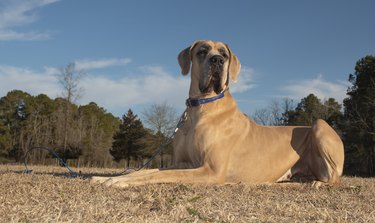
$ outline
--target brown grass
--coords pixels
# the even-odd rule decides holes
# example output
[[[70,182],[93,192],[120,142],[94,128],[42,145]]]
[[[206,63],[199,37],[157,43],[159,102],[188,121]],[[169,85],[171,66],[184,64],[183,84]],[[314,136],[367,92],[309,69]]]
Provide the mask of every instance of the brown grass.
[[[55,173],[65,173],[66,169],[58,167],[32,167],[34,174],[23,174],[16,171],[24,170],[22,166],[9,166],[0,166],[0,222],[7,222],[375,222],[375,179],[370,179],[343,177],[341,186],[336,188],[327,186],[319,189],[314,189],[308,184],[238,185],[211,186],[197,185],[163,184],[123,188],[108,188],[101,185],[91,184],[88,180],[80,179],[70,179],[65,177],[51,175]],[[83,173],[110,174],[121,172],[121,170],[80,169]]]

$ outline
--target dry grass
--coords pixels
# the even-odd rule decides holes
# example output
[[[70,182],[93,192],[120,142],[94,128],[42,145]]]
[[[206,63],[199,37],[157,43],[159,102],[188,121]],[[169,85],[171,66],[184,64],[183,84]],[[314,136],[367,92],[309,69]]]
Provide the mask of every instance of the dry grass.
[[[117,188],[107,188],[101,185],[91,184],[88,180],[80,179],[71,179],[61,176],[53,176],[52,173],[66,173],[65,169],[57,167],[32,167],[34,174],[23,174],[16,171],[24,170],[22,166],[0,166],[0,222],[7,222],[375,222],[375,180],[371,179],[343,177],[341,186],[337,188],[327,186],[316,190],[307,184],[244,185],[235,185],[215,186],[193,185],[165,184],[140,186],[121,189]],[[83,173],[109,174],[121,172],[120,170],[80,169]]]

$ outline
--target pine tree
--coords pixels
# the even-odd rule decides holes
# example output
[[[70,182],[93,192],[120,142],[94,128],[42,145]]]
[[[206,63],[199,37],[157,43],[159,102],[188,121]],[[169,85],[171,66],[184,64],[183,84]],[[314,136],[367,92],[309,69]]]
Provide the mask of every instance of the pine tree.
[[[289,111],[288,116],[288,125],[306,125],[311,126],[314,122],[316,119],[321,118],[321,114],[323,109],[323,106],[319,99],[313,94],[309,94],[308,96],[302,99],[301,100],[301,101],[297,106],[295,110],[293,110]]]
[[[14,158],[19,161],[29,147],[30,135],[26,130],[27,119],[30,114],[29,105],[32,99],[31,95],[25,92],[18,90],[9,91],[8,94],[0,99],[0,113],[1,131],[3,135],[0,140],[1,140],[1,148],[3,156],[7,156],[10,158]]]
[[[338,122],[339,122],[342,115],[340,110],[341,106],[334,98],[330,98],[322,103],[318,97],[313,94],[309,94],[307,97],[303,98],[297,106],[295,110],[291,110],[286,113],[287,126],[288,125],[311,126],[318,119],[322,119],[326,121],[333,127],[337,129]]]
[[[357,61],[355,68],[355,73],[349,75],[349,81],[354,85],[349,88],[347,94],[349,97],[344,100],[345,114],[344,133],[345,139],[346,157],[349,171],[354,172],[359,172],[366,175],[375,176],[375,56],[367,56]]]
[[[114,136],[114,141],[110,152],[116,162],[126,158],[127,160],[127,167],[129,167],[131,158],[137,159],[142,156],[142,150],[144,146],[142,140],[147,134],[140,119],[133,113],[130,108],[127,113],[128,114],[123,115],[121,124],[118,132]]]

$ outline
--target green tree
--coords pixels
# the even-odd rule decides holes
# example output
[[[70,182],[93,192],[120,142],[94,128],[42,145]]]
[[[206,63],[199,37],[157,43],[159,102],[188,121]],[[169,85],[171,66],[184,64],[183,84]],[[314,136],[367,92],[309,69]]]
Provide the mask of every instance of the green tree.
[[[55,137],[54,138],[55,127],[54,122],[55,120],[54,115],[55,109],[55,105],[54,101],[44,94],[41,94],[35,97],[32,97],[28,104],[27,103],[26,108],[28,115],[25,121],[24,130],[27,134],[29,143],[29,149],[34,146],[40,146],[49,148],[54,145]],[[46,156],[45,151],[35,151],[30,155],[28,156],[28,160],[32,163],[44,163]]]
[[[323,106],[319,99],[313,94],[309,94],[308,96],[302,99],[301,100],[298,104],[295,110],[292,110],[288,112],[288,125],[312,125],[315,120],[322,117],[321,116],[323,110]]]
[[[7,92],[7,95],[0,98],[0,162],[7,162],[12,160],[21,161],[27,151],[33,147],[47,147],[52,149],[60,155],[64,160],[75,159],[76,164],[88,166],[98,166],[105,167],[114,162],[109,150],[112,146],[114,133],[118,130],[121,121],[93,102],[79,107],[63,98],[50,99],[47,95],[41,94],[35,97],[25,92],[18,90]],[[45,163],[46,159],[51,157],[48,153],[43,150],[35,150],[27,156],[28,162],[38,164]],[[69,111],[69,119],[65,114],[67,108]],[[67,126],[69,131],[65,132],[65,126]],[[66,142],[67,149],[63,149]]]
[[[309,94],[307,97],[303,98],[294,110],[287,111],[285,116],[287,121],[287,125],[288,125],[312,126],[317,119],[322,119],[328,122],[332,126],[337,129],[339,121],[340,121],[342,116],[341,110],[341,106],[334,98],[330,98],[322,103],[318,97],[313,94]]]
[[[0,130],[1,134],[0,141],[0,148],[2,156],[8,156],[8,158],[14,158],[17,160],[21,159],[27,150],[34,146],[51,146],[54,142],[53,134],[55,129],[53,119],[53,114],[55,110],[54,101],[43,94],[34,97],[25,92],[16,90],[8,92],[6,96],[0,99]],[[45,158],[45,153],[42,157],[40,152],[39,155],[32,154],[34,156],[30,158],[31,162]]]
[[[55,105],[54,101],[44,94],[40,94],[32,99],[31,103],[27,105],[29,115],[27,118],[27,125],[31,132],[33,137],[33,144],[36,146],[49,146],[53,144],[54,140],[53,134],[54,130],[54,119]]]
[[[8,160],[9,156],[9,152],[11,148],[11,137],[10,130],[5,126],[3,122],[0,121],[0,162],[1,164],[2,160]]]
[[[25,129],[27,119],[30,114],[29,106],[28,106],[31,102],[32,96],[25,92],[17,90],[8,92],[7,96],[0,98],[0,120],[2,128],[2,132],[5,134],[2,138],[1,136],[3,151],[2,153],[6,155],[10,158],[14,158],[17,160],[21,159],[23,155],[30,145],[30,136]]]
[[[142,139],[146,136],[147,133],[143,126],[143,125],[139,118],[133,113],[131,109],[129,109],[127,114],[123,115],[121,125],[120,123],[119,131],[114,135],[114,139],[112,147],[110,150],[111,155],[113,156],[114,160],[118,162],[122,159],[127,159],[127,167],[129,167],[131,158],[137,159],[143,156],[142,151],[143,147],[145,146]]]
[[[347,92],[348,97],[344,101],[344,111],[345,121],[343,125],[343,129],[345,142],[347,165],[348,172],[360,174],[365,174],[371,176],[375,176],[375,57],[370,55],[369,55],[357,61],[354,74],[349,74],[349,80],[352,85]]]
[[[79,141],[80,148],[82,148],[82,155],[80,158],[80,163],[86,166],[98,166],[105,167],[109,163],[113,161],[108,149],[112,147],[113,137],[118,128],[120,124],[120,120],[109,113],[104,109],[100,107],[94,102],[90,102],[88,105],[80,106],[79,109],[79,129],[78,133]]]
[[[339,126],[342,120],[343,116],[342,112],[341,111],[342,106],[333,98],[330,98],[324,102],[323,105],[323,111],[322,116],[321,118],[327,121],[327,123],[337,130],[339,130]]]
[[[79,117],[78,106],[62,98],[56,98],[54,101],[56,108],[55,113],[54,111],[55,121],[54,146],[57,153],[66,161],[69,159],[77,159],[82,153],[82,148],[80,148],[79,128],[78,121]],[[66,111],[70,111],[67,114]]]

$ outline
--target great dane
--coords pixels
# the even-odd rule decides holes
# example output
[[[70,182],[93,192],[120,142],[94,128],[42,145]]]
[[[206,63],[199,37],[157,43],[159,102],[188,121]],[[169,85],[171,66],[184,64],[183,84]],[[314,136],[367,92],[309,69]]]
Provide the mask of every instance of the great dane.
[[[208,184],[245,183],[251,184],[270,183],[287,180],[296,175],[305,176],[315,185],[319,187],[322,183],[335,185],[339,184],[343,169],[344,155],[343,144],[340,138],[332,128],[323,120],[317,120],[312,127],[288,126],[261,126],[256,124],[239,110],[229,90],[229,79],[236,83],[242,65],[226,43],[200,40],[195,42],[178,55],[178,60],[183,75],[187,75],[191,69],[191,79],[186,120],[182,128],[177,133],[173,143],[174,147],[174,168],[163,170],[155,169],[138,171],[124,176],[114,177],[93,177],[92,181],[120,187],[153,183],[197,183]]]

